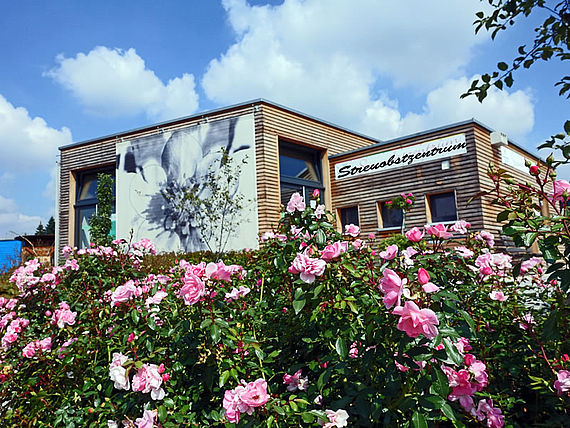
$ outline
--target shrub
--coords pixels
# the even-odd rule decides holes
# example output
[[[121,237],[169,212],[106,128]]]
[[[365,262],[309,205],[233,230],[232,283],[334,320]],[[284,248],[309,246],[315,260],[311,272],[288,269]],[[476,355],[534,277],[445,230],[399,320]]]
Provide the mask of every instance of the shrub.
[[[515,277],[510,256],[492,252],[491,234],[470,232],[465,221],[452,226],[425,226],[431,242],[412,241],[377,256],[361,238],[336,232],[322,204],[310,209],[297,194],[284,212],[278,230],[264,235],[262,249],[245,255],[242,266],[179,260],[168,269],[145,266],[155,248],[146,240],[130,245],[123,241],[78,252],[65,248],[66,263],[47,272],[35,261],[28,262],[11,277],[21,293],[17,299],[1,301],[2,364],[0,394],[0,411],[6,426],[162,426],[328,426],[423,426],[485,422],[489,426],[502,426],[505,419],[515,424],[563,425],[568,407],[568,322],[551,322],[552,312],[563,315],[559,282],[545,282],[543,260],[529,259]],[[446,250],[456,231],[462,234],[462,245]],[[423,232],[409,235],[415,241]]]

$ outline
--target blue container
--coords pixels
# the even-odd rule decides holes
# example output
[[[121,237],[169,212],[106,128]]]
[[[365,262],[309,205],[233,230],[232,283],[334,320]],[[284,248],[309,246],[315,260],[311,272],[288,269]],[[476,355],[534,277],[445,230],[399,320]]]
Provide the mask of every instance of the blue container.
[[[21,256],[22,242],[15,240],[0,240],[0,273],[5,273],[13,267],[19,265],[21,262]]]

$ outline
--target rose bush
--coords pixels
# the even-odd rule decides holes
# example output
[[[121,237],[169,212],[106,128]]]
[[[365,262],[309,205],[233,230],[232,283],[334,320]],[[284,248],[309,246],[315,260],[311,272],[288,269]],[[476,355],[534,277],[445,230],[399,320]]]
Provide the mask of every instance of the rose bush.
[[[490,233],[471,231],[465,221],[451,227],[435,226],[412,230],[380,255],[359,236],[358,228],[351,224],[344,233],[337,232],[317,196],[315,210],[296,194],[284,212],[278,230],[264,235],[262,250],[248,253],[244,265],[178,260],[169,269],[148,269],[153,243],[116,241],[110,246],[76,251],[65,247],[63,265],[47,270],[33,260],[18,269],[11,278],[21,294],[15,299],[0,299],[1,368],[0,373],[0,413],[5,426],[77,426],[128,427],[227,426],[415,426],[481,424],[491,427],[521,424],[564,425],[569,401],[568,322],[551,323],[550,313],[561,310],[558,303],[564,294],[558,282],[544,280],[545,262],[539,258],[527,260],[515,277],[511,256],[493,251],[494,239]]]

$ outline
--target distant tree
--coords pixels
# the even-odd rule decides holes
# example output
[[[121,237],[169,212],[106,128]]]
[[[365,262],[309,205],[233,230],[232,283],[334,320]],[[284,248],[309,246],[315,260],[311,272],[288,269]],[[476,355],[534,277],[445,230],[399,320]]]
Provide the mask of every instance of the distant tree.
[[[44,234],[50,235],[55,234],[55,220],[53,216],[51,216],[48,221],[46,225],[44,230]]]
[[[111,216],[113,211],[113,198],[114,178],[109,174],[100,173],[98,174],[97,195],[97,211],[91,218],[89,222],[91,235],[91,241],[97,245],[110,245],[112,238],[110,235],[112,224]]]
[[[45,234],[45,229],[41,221],[40,222],[36,229],[35,234],[36,235],[41,235]]]

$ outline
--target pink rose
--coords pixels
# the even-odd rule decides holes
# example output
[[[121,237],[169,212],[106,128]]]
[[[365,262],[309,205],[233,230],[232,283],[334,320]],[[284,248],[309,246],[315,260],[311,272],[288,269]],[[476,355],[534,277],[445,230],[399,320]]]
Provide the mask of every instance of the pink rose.
[[[349,224],[345,226],[345,234],[353,237],[357,237],[359,235],[360,231],[360,230],[359,226],[353,224]]]
[[[182,278],[183,286],[180,290],[179,293],[183,300],[186,305],[191,305],[197,303],[204,294],[205,292],[205,286],[202,280],[198,276],[191,274],[189,274]]]
[[[22,355],[27,358],[31,358],[35,356],[36,350],[36,346],[35,342],[30,342],[23,348]]]
[[[325,205],[319,204],[315,210],[314,214],[317,219],[321,219],[321,218],[325,213]]]
[[[137,428],[151,428],[154,426],[154,422],[155,416],[153,412],[149,410],[145,410],[142,417],[135,420],[135,425],[136,423]]]
[[[74,325],[77,312],[70,311],[69,306],[66,302],[60,302],[59,307],[52,316],[51,323],[56,325],[60,328],[64,328],[65,324]]]
[[[412,229],[405,233],[406,238],[411,241],[413,242],[417,242],[421,241],[424,235],[424,232],[417,227],[412,228]]]
[[[433,311],[429,309],[420,309],[413,301],[406,301],[403,307],[401,306],[397,306],[392,313],[400,316],[397,327],[400,330],[406,332],[407,335],[411,337],[416,337],[423,333],[426,338],[430,339],[434,337],[438,334],[438,330],[436,326],[439,325],[439,321]]]
[[[328,245],[322,250],[321,257],[322,260],[329,261],[339,256],[347,251],[348,247],[348,242],[343,242],[337,241],[332,244]]]
[[[161,387],[163,380],[161,375],[158,371],[158,367],[154,364],[144,364],[133,377],[132,382],[132,390],[144,393],[150,392],[152,400],[160,400],[164,398],[165,392]]]
[[[466,234],[467,233],[467,229],[471,227],[471,224],[463,220],[458,220],[455,224],[451,226],[451,230],[462,234]]]
[[[380,289],[384,295],[383,301],[387,309],[391,308],[395,304],[400,305],[401,296],[403,292],[405,283],[400,277],[397,273],[390,269],[386,268],[383,272],[383,276],[380,280]]]
[[[347,420],[349,417],[348,413],[345,410],[341,409],[334,411],[327,409],[325,412],[329,421],[327,422],[319,420],[319,424],[326,428],[333,428],[337,427],[341,428],[347,426]]]
[[[559,396],[563,395],[564,393],[568,393],[570,396],[570,371],[566,370],[559,370],[557,374],[557,379],[554,383],[554,388],[556,389]]]
[[[131,299],[136,294],[137,290],[133,280],[128,280],[124,285],[118,286],[115,290],[111,295],[112,306],[118,306],[119,303],[125,302]]]
[[[285,374],[283,377],[283,384],[288,385],[287,390],[291,392],[298,390],[306,390],[308,387],[308,377],[302,377],[302,370],[300,369],[293,375]]]
[[[484,241],[489,248],[493,248],[495,243],[493,234],[489,232],[483,230],[479,232],[479,233],[475,238],[475,240],[482,241]]]
[[[551,195],[551,199],[554,201],[562,201],[569,198],[568,197],[570,194],[570,183],[565,180],[557,180],[553,182],[553,192]]]
[[[491,291],[493,292],[489,293],[489,297],[493,300],[502,302],[507,300],[509,298],[501,291]]]
[[[318,198],[320,195],[320,193],[319,189],[314,189],[312,196],[314,198]]]
[[[301,280],[307,283],[312,283],[317,276],[321,276],[323,274],[326,267],[326,261],[321,259],[315,259],[310,257],[303,253],[298,253],[288,270],[291,273],[296,274],[300,274]]]
[[[455,247],[454,249],[458,254],[460,257],[465,258],[470,258],[474,255],[473,251],[470,250],[464,246],[457,246],[459,247]]]
[[[291,196],[290,200],[287,205],[286,210],[290,213],[294,213],[296,209],[297,210],[301,212],[303,212],[306,208],[305,204],[304,199],[300,194],[296,192]]]
[[[245,387],[245,391],[240,394],[241,401],[249,406],[254,407],[259,407],[265,404],[269,400],[269,396],[267,392],[267,384],[265,380],[261,379],[257,379],[256,381],[248,383]]]
[[[387,261],[392,260],[395,258],[398,252],[398,246],[396,245],[391,245],[387,247],[385,251],[380,251],[379,256],[383,259]]]
[[[448,239],[452,237],[453,235],[447,231],[449,229],[444,224],[438,223],[439,224],[431,225],[426,225],[425,228],[426,232],[433,236],[433,237],[441,239]]]
[[[417,275],[418,277],[418,281],[419,281],[421,285],[427,284],[429,282],[430,278],[429,274],[428,273],[424,268],[420,268]]]

